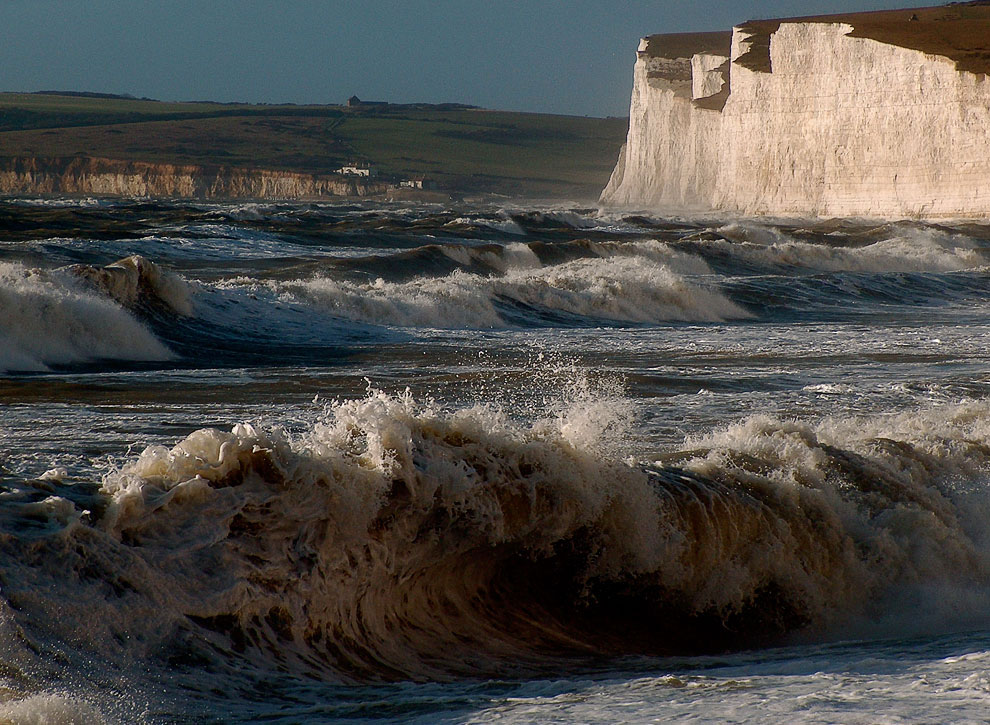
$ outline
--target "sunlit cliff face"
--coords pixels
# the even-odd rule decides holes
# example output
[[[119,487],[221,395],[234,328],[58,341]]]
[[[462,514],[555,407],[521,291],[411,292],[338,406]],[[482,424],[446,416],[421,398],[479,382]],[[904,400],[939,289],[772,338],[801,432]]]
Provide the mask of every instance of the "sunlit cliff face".
[[[664,36],[653,36],[637,56],[627,144],[601,200],[606,204],[672,210],[703,209],[786,216],[839,216],[945,218],[985,215],[990,206],[990,149],[983,140],[990,117],[990,87],[984,74],[958,70],[952,59],[852,35],[854,27],[846,23],[784,22],[769,37],[769,50],[754,47],[762,40],[741,27],[734,30],[727,75],[716,53],[676,59],[662,57]],[[760,51],[770,63],[754,64],[743,57]]]
[[[104,196],[216,199],[314,199],[343,196],[362,196],[384,190],[386,185],[361,179],[262,169],[209,168],[192,165],[166,164],[83,157],[41,159],[29,158],[7,160],[0,165],[0,194],[82,194]]]

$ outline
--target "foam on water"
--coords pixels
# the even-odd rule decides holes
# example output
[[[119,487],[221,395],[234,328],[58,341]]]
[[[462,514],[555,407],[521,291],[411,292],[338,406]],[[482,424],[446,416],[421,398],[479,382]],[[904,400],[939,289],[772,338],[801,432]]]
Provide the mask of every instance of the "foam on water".
[[[457,217],[447,224],[454,225],[473,226],[478,225],[508,234],[524,236],[528,233],[514,220],[506,212],[502,212],[496,217]]]
[[[173,359],[172,353],[143,325],[121,305],[85,285],[71,274],[33,269],[18,264],[0,263],[0,346],[0,370],[45,370],[50,365],[84,362],[100,359],[149,361]],[[126,291],[128,285],[121,278],[121,292]],[[111,270],[107,279],[118,279]],[[128,274],[124,268],[120,268],[122,278]]]
[[[755,416],[721,430],[686,441],[688,446],[703,449],[706,453],[685,457],[684,467],[703,476],[723,476],[731,470],[733,478],[799,490],[811,488],[827,492],[839,521],[861,550],[869,550],[877,565],[864,584],[873,588],[877,600],[857,614],[865,618],[856,625],[876,632],[887,619],[890,631],[903,635],[927,630],[939,623],[984,624],[990,594],[987,590],[987,575],[990,571],[990,541],[984,525],[990,512],[990,480],[986,443],[990,438],[990,406],[982,401],[894,415],[826,419],[815,425]],[[848,637],[850,620],[842,621]]]
[[[4,508],[4,547],[5,595],[17,603],[27,640],[62,641],[111,661],[161,657],[210,662],[216,673],[245,666],[281,668],[333,681],[442,678],[453,674],[494,676],[554,669],[587,655],[692,653],[777,643],[794,632],[811,641],[870,627],[912,611],[917,629],[929,631],[984,620],[990,600],[990,562],[983,522],[990,513],[990,403],[976,403],[887,417],[800,424],[760,416],[700,438],[648,465],[617,459],[613,448],[631,424],[623,399],[586,388],[533,423],[521,424],[488,405],[452,410],[381,392],[330,407],[323,420],[299,435],[247,425],[196,431],[171,448],[152,446],[103,480],[105,503],[85,511],[56,493]]]
[[[324,307],[328,312],[348,319],[387,325],[456,328],[504,327],[519,323],[509,314],[521,308],[529,315],[560,314],[601,322],[661,323],[671,321],[710,321],[745,318],[750,314],[718,292],[690,282],[663,266],[637,255],[575,260],[550,267],[533,267],[530,255],[523,255],[524,264],[509,259],[503,276],[487,277],[458,270],[443,278],[417,278],[409,282],[391,283],[380,279],[369,285],[325,278],[286,283],[281,289]]]
[[[938,228],[892,225],[890,236],[867,245],[854,248],[793,240],[783,230],[754,223],[737,222],[717,229],[724,240],[707,240],[704,245],[750,265],[758,265],[769,270],[782,267],[828,272],[864,272],[869,273],[954,271],[984,267],[990,262],[990,248],[968,236]]]
[[[14,725],[102,725],[107,722],[98,709],[85,702],[68,696],[57,694],[42,694],[0,703],[0,721]]]

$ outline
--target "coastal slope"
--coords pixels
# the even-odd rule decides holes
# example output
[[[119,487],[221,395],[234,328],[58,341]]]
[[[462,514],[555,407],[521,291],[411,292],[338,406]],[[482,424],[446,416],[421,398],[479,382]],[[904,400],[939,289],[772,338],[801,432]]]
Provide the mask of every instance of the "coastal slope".
[[[601,199],[604,204],[678,211],[717,210],[751,215],[922,218],[983,217],[990,211],[990,80],[990,4],[972,3],[938,8],[750,22],[725,33],[658,35],[642,39],[637,55],[628,139]]]
[[[626,118],[606,119],[488,110],[455,104],[385,104],[301,106],[165,102],[88,93],[52,92],[0,93],[0,195],[66,194],[213,199],[300,200],[349,197],[393,198],[492,195],[520,198],[595,199],[606,182],[627,130]],[[372,166],[380,175],[360,178],[335,172],[354,163]],[[423,180],[423,189],[402,186],[402,180]]]

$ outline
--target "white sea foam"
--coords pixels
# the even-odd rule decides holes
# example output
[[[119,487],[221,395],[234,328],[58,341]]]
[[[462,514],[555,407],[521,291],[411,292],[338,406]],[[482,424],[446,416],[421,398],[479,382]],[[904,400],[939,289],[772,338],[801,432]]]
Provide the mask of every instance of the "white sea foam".
[[[304,666],[337,667],[337,674],[385,666],[406,676],[435,677],[450,671],[475,673],[546,657],[533,641],[594,648],[609,620],[605,613],[584,631],[575,624],[609,602],[604,593],[613,581],[649,611],[702,617],[696,630],[668,630],[664,618],[642,622],[637,638],[661,637],[666,646],[702,646],[698,642],[760,641],[794,627],[820,638],[842,623],[887,618],[922,592],[943,592],[923,626],[934,627],[985,613],[990,600],[990,558],[982,523],[987,515],[990,405],[982,403],[903,416],[800,424],[759,416],[687,444],[706,449],[679,453],[679,468],[645,468],[617,461],[607,431],[624,431],[622,400],[583,394],[530,426],[514,423],[502,411],[483,406],[455,411],[373,391],[366,398],[333,405],[324,420],[297,438],[248,425],[197,431],[170,449],[156,445],[103,482],[111,501],[100,526],[140,558],[144,589],[163,618],[186,613],[204,622],[224,621],[224,631]],[[563,600],[583,614],[559,632],[553,620],[530,621],[552,598],[539,581],[554,571],[554,587],[576,587]],[[94,625],[93,640],[109,639],[115,623]],[[704,618],[715,617],[726,625],[711,629]]]
[[[28,198],[14,199],[9,202],[13,204],[28,206],[35,206],[53,208],[91,208],[108,207],[118,202],[114,200],[91,198],[93,197],[81,198]]]
[[[503,213],[494,218],[490,217],[479,217],[475,218],[467,217],[459,217],[453,220],[450,224],[460,224],[470,226],[474,226],[478,225],[490,228],[504,233],[525,236],[527,233],[520,225],[507,214]]]
[[[649,240],[640,242],[612,243],[591,243],[591,248],[602,257],[641,257],[666,267],[678,275],[707,275],[712,273],[711,268],[702,258],[673,249],[666,243],[656,240]]]
[[[108,722],[97,709],[82,700],[59,694],[42,694],[7,702],[0,703],[0,722],[11,725],[98,725]]]
[[[112,300],[88,289],[71,275],[26,268],[21,264],[0,263],[0,370],[46,370],[48,365],[89,361],[102,358],[121,360],[169,360],[173,355],[156,337],[126,310]]]
[[[838,525],[858,548],[872,552],[863,567],[861,585],[875,589],[877,599],[856,611],[864,619],[842,619],[845,636],[855,631],[859,635],[925,633],[942,626],[985,624],[990,600],[990,538],[984,525],[990,515],[990,403],[979,401],[903,413],[896,415],[828,418],[814,425],[757,415],[713,433],[687,439],[686,446],[708,451],[687,461],[687,469],[714,478],[728,475],[756,486],[773,485],[777,496],[796,497],[811,488],[821,493]]]
[[[891,237],[866,246],[856,248],[807,243],[790,239],[784,231],[754,223],[738,222],[719,228],[718,233],[730,241],[705,241],[704,245],[719,248],[722,253],[753,263],[770,266],[786,265],[828,272],[844,271],[874,273],[897,272],[947,272],[984,267],[990,262],[990,251],[968,236],[939,229],[908,226],[893,226]]]
[[[748,313],[719,293],[688,281],[647,257],[618,255],[606,258],[581,259],[550,267],[533,267],[533,257],[520,253],[500,262],[507,272],[501,277],[485,277],[460,271],[443,278],[420,278],[409,282],[391,283],[380,279],[367,285],[324,278],[287,283],[281,289],[325,307],[328,312],[349,319],[388,325],[452,328],[507,327],[512,322],[504,316],[505,302],[541,311],[579,316],[590,320],[653,323],[672,321],[714,321],[749,317]]]
[[[541,222],[553,221],[577,229],[591,229],[597,227],[599,224],[598,220],[583,215],[568,209],[556,209],[532,214],[532,217]]]

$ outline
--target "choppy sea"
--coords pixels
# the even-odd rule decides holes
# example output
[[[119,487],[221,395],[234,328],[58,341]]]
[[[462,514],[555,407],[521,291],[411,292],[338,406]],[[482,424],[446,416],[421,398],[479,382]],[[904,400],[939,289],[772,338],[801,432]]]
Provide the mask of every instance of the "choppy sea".
[[[578,208],[364,204],[203,204],[85,199],[23,199],[0,201],[0,723],[649,722],[911,723],[987,722],[990,706],[990,224],[669,218]]]

